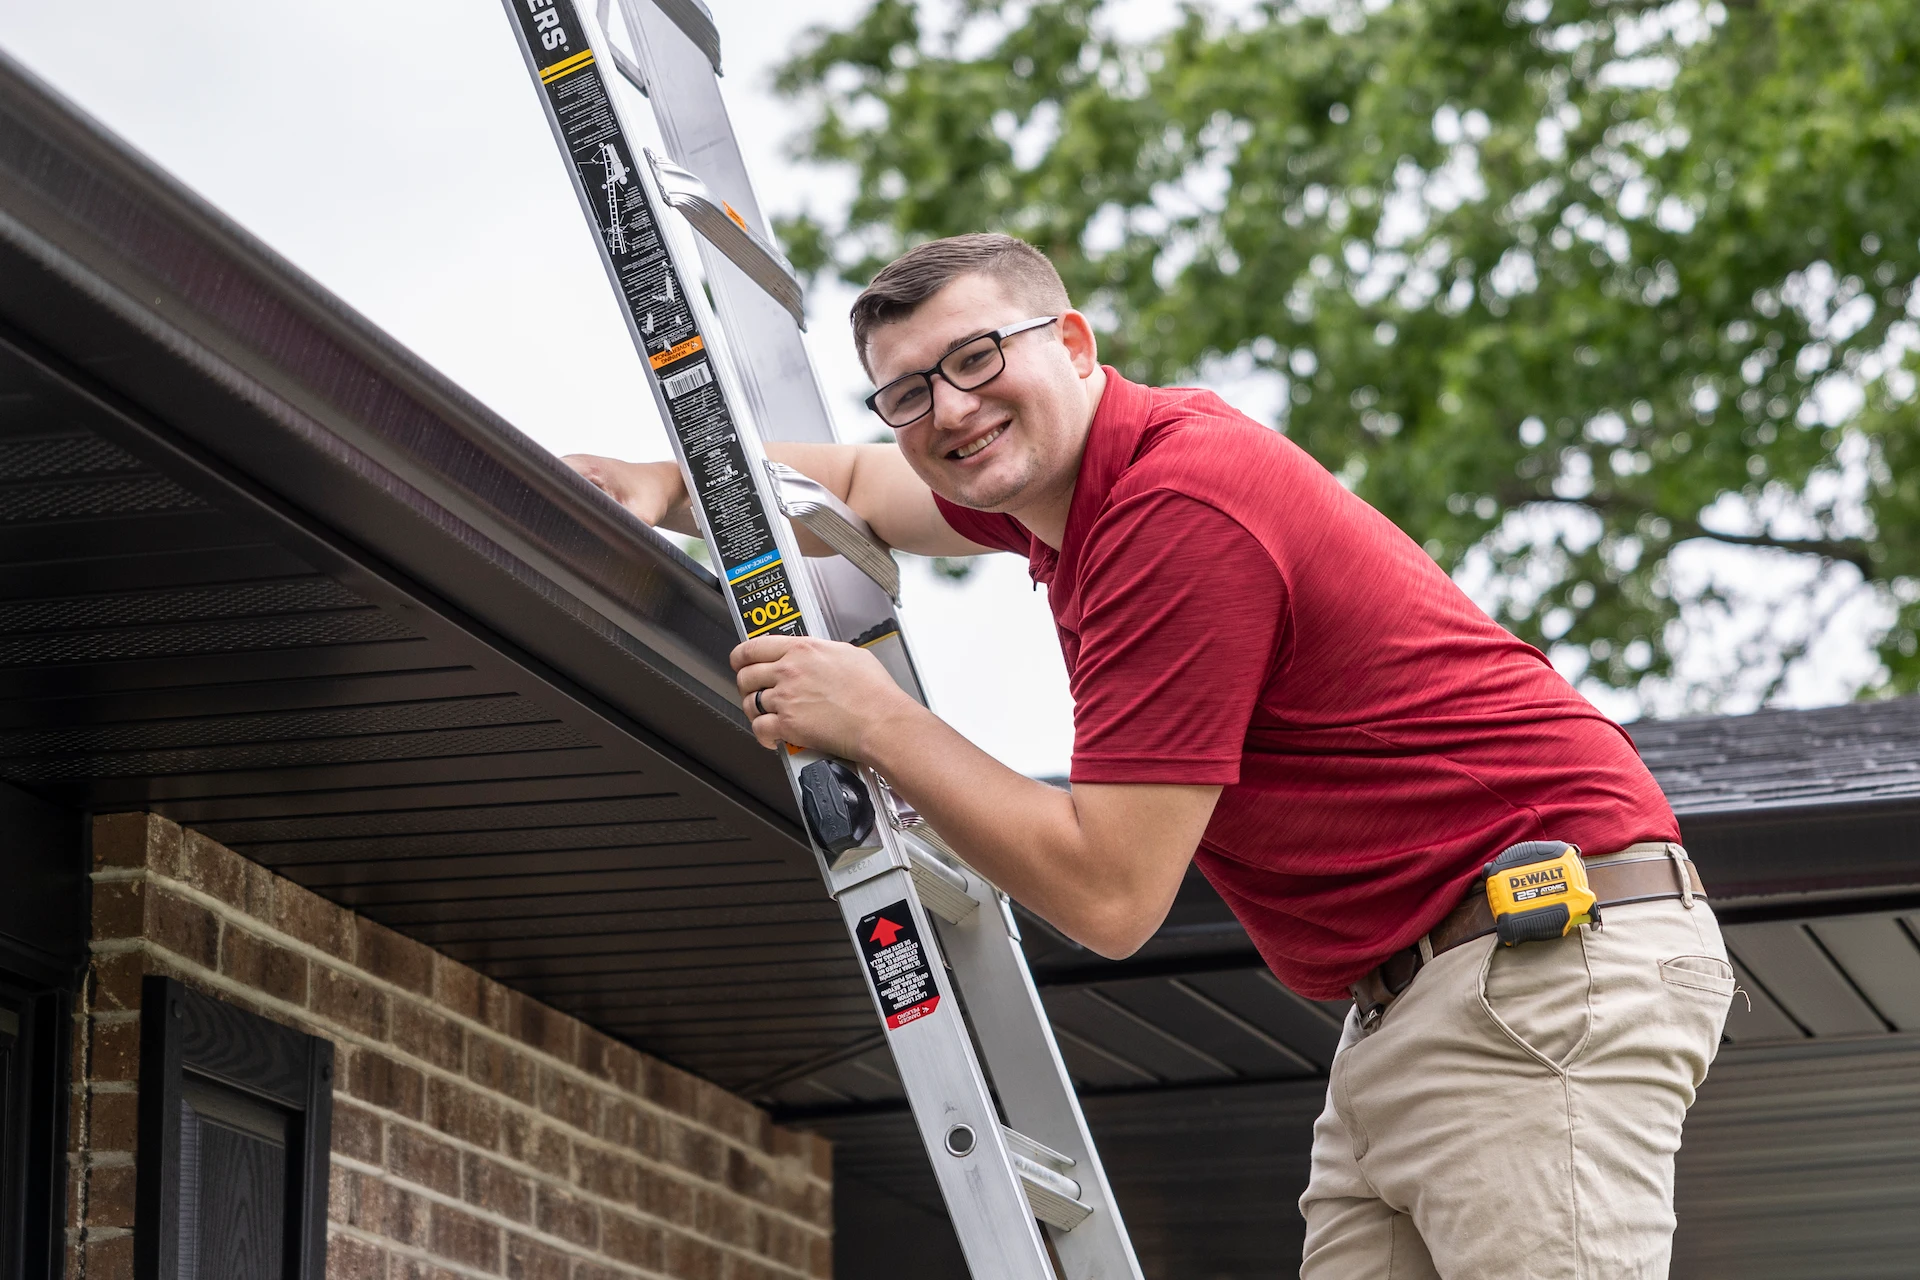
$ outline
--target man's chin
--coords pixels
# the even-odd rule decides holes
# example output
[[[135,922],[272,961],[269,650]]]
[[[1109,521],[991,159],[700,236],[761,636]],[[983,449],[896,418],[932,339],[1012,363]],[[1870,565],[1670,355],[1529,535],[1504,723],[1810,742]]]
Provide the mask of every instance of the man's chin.
[[[941,496],[956,505],[983,512],[1000,513],[1015,505],[1026,484],[1022,481],[979,476],[966,478],[970,483],[944,485],[937,490]]]

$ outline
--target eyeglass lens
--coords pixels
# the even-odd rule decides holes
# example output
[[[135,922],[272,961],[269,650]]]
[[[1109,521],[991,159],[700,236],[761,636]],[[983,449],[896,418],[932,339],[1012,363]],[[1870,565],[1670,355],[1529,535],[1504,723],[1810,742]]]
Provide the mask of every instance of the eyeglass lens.
[[[984,335],[946,354],[939,364],[940,373],[959,390],[968,391],[978,388],[998,375],[1004,367],[1004,357],[999,344],[992,335]],[[916,373],[894,380],[876,394],[874,404],[881,417],[891,425],[905,426],[925,415],[932,407],[932,386],[927,374]]]

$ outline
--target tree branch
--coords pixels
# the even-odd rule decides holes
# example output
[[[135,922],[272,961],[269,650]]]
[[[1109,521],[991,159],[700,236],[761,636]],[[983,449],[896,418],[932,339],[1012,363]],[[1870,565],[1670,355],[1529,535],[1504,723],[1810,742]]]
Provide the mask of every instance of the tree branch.
[[[1730,545],[1782,550],[1854,565],[1869,582],[1876,577],[1869,544],[1864,539],[1792,539],[1763,535],[1743,535],[1713,531],[1693,520],[1677,520],[1651,507],[1612,495],[1574,499],[1530,493],[1509,495],[1500,493],[1504,506],[1542,504],[1581,507],[1597,513],[1627,513],[1635,517],[1650,516],[1666,519],[1672,528],[1674,543],[1702,538]]]

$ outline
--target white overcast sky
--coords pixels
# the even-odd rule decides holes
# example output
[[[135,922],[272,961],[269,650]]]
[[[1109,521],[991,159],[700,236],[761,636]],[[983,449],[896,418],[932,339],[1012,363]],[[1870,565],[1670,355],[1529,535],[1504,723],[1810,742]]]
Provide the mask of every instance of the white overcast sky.
[[[647,458],[669,457],[642,375],[498,0],[417,0],[373,7],[302,0],[197,0],[193,3],[111,0],[69,5],[0,0],[0,47],[548,448]],[[921,561],[908,562],[904,615],[937,709],[969,737],[1015,768],[1034,774],[1065,773],[1071,748],[1071,703],[1045,602],[1014,557],[989,556],[963,586],[936,579]],[[851,17],[852,0],[710,0],[722,33],[726,96],[765,209],[837,208],[851,190],[844,177],[794,165],[784,154],[796,112],[770,92],[771,73],[809,27]],[[810,346],[847,439],[872,437],[858,399],[868,388],[853,356],[844,321],[850,290],[826,285],[810,297]],[[1870,667],[1858,640],[1867,616],[1789,688],[1786,702],[1807,706],[1843,698]],[[606,376],[561,387],[544,377],[541,357],[560,348],[596,361]],[[1272,388],[1238,381],[1219,388],[1248,411],[1266,418]],[[1163,20],[1166,5],[1129,0],[1118,23],[1130,33]],[[1693,652],[1692,666],[1727,661],[1719,643]],[[652,130],[643,99],[629,95],[630,120]],[[1631,706],[1601,695],[1602,706],[1620,715]]]
[[[77,6],[0,0],[0,47],[548,448],[650,458],[670,456],[613,299],[499,0],[417,0],[373,7],[302,0],[196,0],[195,4],[100,0]],[[963,586],[935,578],[922,561],[908,563],[904,617],[938,711],[1007,764],[1031,774],[1065,773],[1071,748],[1071,704],[1046,604],[1014,557],[990,556]],[[783,154],[795,113],[771,94],[770,75],[808,26],[844,18],[852,8],[820,0],[716,0],[729,105],[765,208],[829,207],[845,198],[845,181],[791,165]],[[844,321],[849,291],[823,287],[810,300],[810,344],[847,439],[871,438],[857,399],[869,389],[853,357]],[[590,356],[606,372],[603,380],[557,386],[542,374],[542,354],[562,349]],[[643,99],[631,97],[630,120],[651,130]]]

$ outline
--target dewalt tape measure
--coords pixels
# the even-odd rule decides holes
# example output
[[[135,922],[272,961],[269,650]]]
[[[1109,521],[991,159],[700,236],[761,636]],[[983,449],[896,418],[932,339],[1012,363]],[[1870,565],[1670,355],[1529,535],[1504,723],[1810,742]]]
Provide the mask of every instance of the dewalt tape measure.
[[[1524,942],[1562,937],[1580,925],[1600,921],[1596,895],[1592,892],[1578,848],[1564,841],[1527,841],[1511,846],[1483,867],[1485,890],[1501,944],[1511,946]]]

